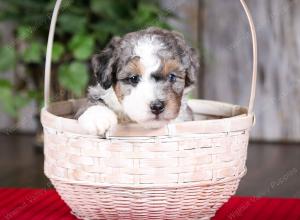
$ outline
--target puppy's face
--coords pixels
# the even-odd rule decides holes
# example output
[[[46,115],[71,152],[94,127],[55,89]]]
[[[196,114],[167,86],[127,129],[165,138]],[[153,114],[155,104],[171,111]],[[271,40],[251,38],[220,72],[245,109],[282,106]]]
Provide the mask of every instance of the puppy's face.
[[[124,113],[133,121],[151,127],[157,127],[162,125],[177,117],[181,106],[182,97],[185,90],[193,84],[195,80],[195,73],[198,67],[197,57],[192,49],[186,45],[181,35],[165,30],[151,28],[146,30],[125,35],[122,39],[118,38],[113,39],[106,49],[100,54],[95,56],[93,60],[93,67],[99,84],[106,89],[112,87],[121,106]]]

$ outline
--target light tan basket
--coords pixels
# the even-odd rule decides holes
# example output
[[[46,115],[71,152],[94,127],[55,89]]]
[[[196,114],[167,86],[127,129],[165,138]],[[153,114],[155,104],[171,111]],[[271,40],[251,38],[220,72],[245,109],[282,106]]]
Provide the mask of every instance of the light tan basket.
[[[215,215],[216,210],[234,194],[241,178],[246,172],[245,165],[249,133],[254,121],[253,106],[255,95],[257,68],[257,49],[256,36],[252,18],[246,5],[243,0],[241,2],[249,20],[252,35],[253,49],[253,73],[250,102],[248,108],[218,102],[198,100],[191,100],[189,104],[197,119],[207,115],[213,120],[199,120],[168,125],[160,129],[154,130],[147,130],[133,124],[129,125],[119,125],[113,128],[102,137],[88,135],[79,126],[76,120],[68,118],[85,100],[71,100],[49,104],[50,89],[51,57],[54,32],[59,9],[62,0],[57,0],[52,19],[48,43],[46,66],[45,87],[45,105],[41,114],[45,137],[45,172],[62,198],[71,208],[75,216],[85,219],[208,219]]]

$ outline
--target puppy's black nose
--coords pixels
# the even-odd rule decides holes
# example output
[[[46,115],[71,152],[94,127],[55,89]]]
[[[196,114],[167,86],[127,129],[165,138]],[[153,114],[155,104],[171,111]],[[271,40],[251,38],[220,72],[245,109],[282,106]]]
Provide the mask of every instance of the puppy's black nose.
[[[152,102],[151,101],[150,108],[152,113],[156,115],[157,115],[163,112],[165,108],[165,103],[163,101],[157,100]]]

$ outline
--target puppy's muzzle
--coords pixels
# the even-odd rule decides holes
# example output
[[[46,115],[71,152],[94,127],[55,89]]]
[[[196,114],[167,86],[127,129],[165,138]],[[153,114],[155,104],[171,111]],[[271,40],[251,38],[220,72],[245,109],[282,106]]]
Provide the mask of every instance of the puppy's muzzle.
[[[151,112],[156,115],[158,115],[162,113],[165,109],[165,103],[163,101],[157,100],[152,102],[151,101],[150,106]]]

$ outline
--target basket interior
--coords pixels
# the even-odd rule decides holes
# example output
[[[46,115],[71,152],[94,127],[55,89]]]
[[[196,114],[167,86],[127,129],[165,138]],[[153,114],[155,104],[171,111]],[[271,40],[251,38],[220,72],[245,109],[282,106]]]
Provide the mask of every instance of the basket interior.
[[[247,108],[226,103],[204,100],[198,100],[194,99],[187,102],[192,111],[194,116],[194,121],[178,122],[169,124],[159,129],[148,129],[136,124],[119,124],[110,129],[107,133],[111,137],[115,136],[122,137],[149,137],[182,135],[212,133],[218,133],[238,131],[250,128],[253,123],[253,115],[246,113],[248,112]],[[53,103],[46,109],[42,109],[42,122],[45,127],[67,132],[86,135],[88,131],[85,131],[79,126],[78,121],[74,119],[74,115],[81,106],[86,104],[86,99],[79,99]]]
[[[195,120],[206,120],[226,118],[234,117],[242,115],[247,114],[247,108],[236,105],[213,101],[192,99],[188,101],[188,106],[192,109]],[[73,119],[75,114],[79,108],[87,103],[87,99],[81,99],[77,100],[71,100],[64,102],[60,102],[54,103],[48,107],[48,111],[54,115],[65,118]]]

